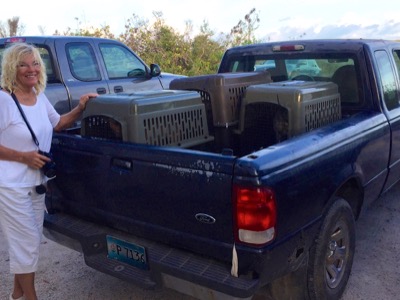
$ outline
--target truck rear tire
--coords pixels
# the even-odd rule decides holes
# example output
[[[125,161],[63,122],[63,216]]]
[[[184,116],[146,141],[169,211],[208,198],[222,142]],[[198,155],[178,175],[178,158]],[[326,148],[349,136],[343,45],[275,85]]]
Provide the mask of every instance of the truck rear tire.
[[[310,251],[307,273],[307,283],[309,299],[328,300],[339,299],[346,287],[350,274],[352,266],[355,249],[355,222],[351,207],[348,202],[341,198],[337,198],[327,211],[323,220],[320,231],[313,246]]]

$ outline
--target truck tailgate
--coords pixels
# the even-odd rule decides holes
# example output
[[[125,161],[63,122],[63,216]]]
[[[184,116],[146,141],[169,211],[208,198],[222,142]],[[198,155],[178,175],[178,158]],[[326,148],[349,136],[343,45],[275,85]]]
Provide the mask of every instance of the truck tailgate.
[[[184,248],[200,253],[221,256],[229,260],[233,242],[231,192],[234,157],[169,147],[157,147],[136,144],[107,142],[63,134],[54,135],[52,150],[57,166],[57,176],[51,185],[50,209],[67,213],[142,237]]]

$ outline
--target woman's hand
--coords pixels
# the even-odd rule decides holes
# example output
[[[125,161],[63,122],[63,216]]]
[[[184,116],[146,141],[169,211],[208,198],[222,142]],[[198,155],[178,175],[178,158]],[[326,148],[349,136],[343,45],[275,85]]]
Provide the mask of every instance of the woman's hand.
[[[51,161],[52,160],[48,157],[44,155],[42,155],[36,151],[31,151],[29,152],[22,152],[21,159],[22,157],[21,162],[24,163],[33,169],[39,169],[43,167],[46,163]]]
[[[96,97],[99,95],[96,93],[89,93],[82,95],[80,98],[78,106],[82,113],[85,110],[87,102],[91,99]]]
[[[65,129],[69,127],[81,116],[83,111],[85,110],[87,102],[91,99],[92,99],[98,96],[98,94],[96,93],[88,93],[81,96],[78,105],[72,110],[65,114],[61,115],[60,120],[53,130],[57,131],[57,132]]]

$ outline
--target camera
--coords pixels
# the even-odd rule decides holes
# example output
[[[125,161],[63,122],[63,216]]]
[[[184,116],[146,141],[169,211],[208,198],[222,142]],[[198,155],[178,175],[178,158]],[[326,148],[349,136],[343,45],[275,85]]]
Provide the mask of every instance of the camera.
[[[51,159],[51,161],[50,162],[46,162],[44,166],[43,165],[42,170],[45,176],[49,178],[54,178],[56,175],[56,165],[54,161],[51,153],[39,150],[39,154],[43,155]]]

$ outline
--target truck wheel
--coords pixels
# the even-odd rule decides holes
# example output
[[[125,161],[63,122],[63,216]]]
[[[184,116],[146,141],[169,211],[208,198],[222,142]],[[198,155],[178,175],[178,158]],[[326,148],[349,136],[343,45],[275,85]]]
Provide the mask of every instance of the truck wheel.
[[[308,294],[310,299],[316,299],[320,300],[329,299],[339,299],[344,291],[350,275],[355,249],[355,222],[351,207],[344,199],[338,198],[332,205],[327,212],[322,222],[321,228],[314,245],[310,250],[310,254],[307,273]]]

